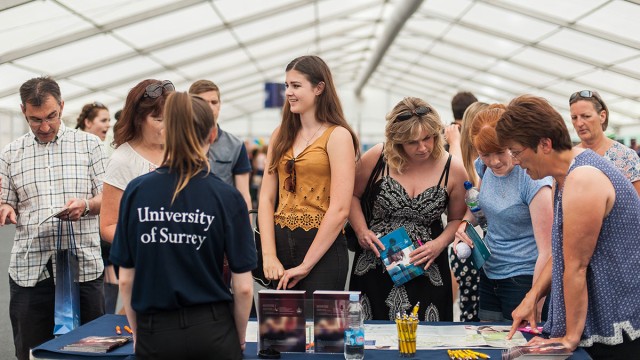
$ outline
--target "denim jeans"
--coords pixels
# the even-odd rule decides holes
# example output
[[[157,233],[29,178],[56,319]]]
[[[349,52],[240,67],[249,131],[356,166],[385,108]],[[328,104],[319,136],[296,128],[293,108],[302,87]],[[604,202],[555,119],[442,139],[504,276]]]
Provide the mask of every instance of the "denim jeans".
[[[512,321],[512,312],[521,302],[529,290],[531,290],[533,275],[523,275],[494,280],[488,278],[483,269],[480,272],[480,304],[479,317],[481,321]]]

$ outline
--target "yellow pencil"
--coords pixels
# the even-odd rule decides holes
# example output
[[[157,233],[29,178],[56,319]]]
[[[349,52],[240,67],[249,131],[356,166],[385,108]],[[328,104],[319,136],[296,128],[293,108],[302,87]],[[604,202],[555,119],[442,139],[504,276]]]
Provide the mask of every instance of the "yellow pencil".
[[[490,356],[486,354],[471,350],[468,351],[470,351],[475,355],[480,358],[485,359],[490,359]]]

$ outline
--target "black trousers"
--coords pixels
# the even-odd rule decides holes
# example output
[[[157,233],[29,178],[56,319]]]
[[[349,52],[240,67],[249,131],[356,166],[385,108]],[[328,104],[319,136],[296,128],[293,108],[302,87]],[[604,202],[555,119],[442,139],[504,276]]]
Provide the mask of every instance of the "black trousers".
[[[37,283],[34,287],[21,287],[9,277],[10,293],[10,302],[9,309],[14,339],[16,357],[20,360],[28,360],[30,349],[39,345],[53,338],[55,298],[55,291],[54,278],[50,277]],[[80,320],[83,325],[103,315],[105,311],[103,289],[103,275],[92,281],[80,283]],[[53,274],[51,260],[47,265],[50,274]]]
[[[232,360],[242,359],[242,353],[230,303],[222,302],[208,304],[183,308],[178,310],[149,314],[137,313],[137,338],[135,351],[136,359],[142,360],[149,359],[186,359],[209,359]]]
[[[331,246],[320,260],[305,278],[298,282],[291,290],[306,290],[308,294],[312,294],[316,290],[336,290],[343,291],[345,287],[349,264],[348,253],[345,237],[341,232]],[[293,230],[275,225],[276,248],[277,256],[285,269],[293,268],[301,264],[315,237],[318,229],[313,229],[306,231],[300,228]]]

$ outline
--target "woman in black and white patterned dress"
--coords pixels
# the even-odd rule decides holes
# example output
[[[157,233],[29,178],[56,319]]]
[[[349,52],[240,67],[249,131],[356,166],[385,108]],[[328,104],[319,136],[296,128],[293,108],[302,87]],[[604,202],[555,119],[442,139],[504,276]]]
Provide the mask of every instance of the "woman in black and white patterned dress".
[[[350,290],[362,291],[363,297],[363,309],[367,319],[394,319],[397,312],[409,311],[419,300],[420,304],[419,319],[427,321],[452,321],[452,287],[446,249],[453,239],[456,229],[466,210],[463,184],[466,174],[462,163],[444,151],[441,132],[442,126],[439,116],[434,108],[419,98],[405,98],[395,106],[387,116],[387,123],[385,131],[386,143],[376,145],[364,154],[356,173],[356,182],[349,220],[357,236],[360,247],[356,250],[350,283]],[[401,226],[405,227],[416,248],[410,255],[410,262],[425,268],[425,274],[413,279],[401,286],[394,285],[379,256],[379,248],[383,248],[376,234],[384,235]],[[382,154],[387,164],[378,183],[380,189],[373,203],[371,224],[366,224],[359,199],[364,191],[369,177],[377,161]],[[449,223],[444,228],[440,216],[447,210]]]

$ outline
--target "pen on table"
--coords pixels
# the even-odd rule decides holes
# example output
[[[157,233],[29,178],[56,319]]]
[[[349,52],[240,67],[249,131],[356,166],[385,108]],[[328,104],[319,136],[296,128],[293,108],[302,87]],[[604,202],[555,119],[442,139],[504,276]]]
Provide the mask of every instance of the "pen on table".
[[[126,325],[124,326],[124,330],[128,332],[129,334],[133,334],[133,333],[130,327]]]
[[[423,244],[420,238],[416,238],[416,240],[419,246],[422,246]]]
[[[120,326],[116,326],[115,329],[117,335],[121,335],[121,330]]]

